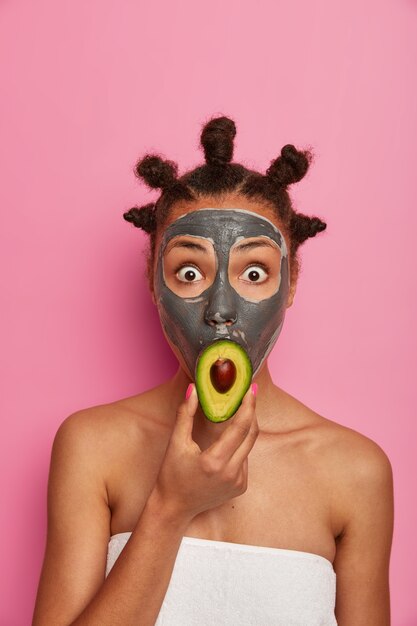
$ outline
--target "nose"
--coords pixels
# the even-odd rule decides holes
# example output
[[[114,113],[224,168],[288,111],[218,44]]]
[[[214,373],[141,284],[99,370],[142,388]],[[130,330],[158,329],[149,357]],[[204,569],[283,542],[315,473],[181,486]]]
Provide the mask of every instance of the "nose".
[[[237,320],[237,312],[236,307],[232,293],[222,285],[218,285],[214,290],[208,302],[205,312],[205,322],[211,326],[216,326],[220,324],[233,325]]]

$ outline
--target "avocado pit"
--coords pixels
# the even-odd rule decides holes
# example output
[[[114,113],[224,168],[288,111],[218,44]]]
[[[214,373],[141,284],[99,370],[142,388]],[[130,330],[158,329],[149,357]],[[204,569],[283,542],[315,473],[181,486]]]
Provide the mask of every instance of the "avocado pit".
[[[218,358],[213,364],[210,369],[210,379],[213,386],[219,393],[225,393],[230,390],[234,383],[235,382],[237,373],[235,364],[230,359]]]

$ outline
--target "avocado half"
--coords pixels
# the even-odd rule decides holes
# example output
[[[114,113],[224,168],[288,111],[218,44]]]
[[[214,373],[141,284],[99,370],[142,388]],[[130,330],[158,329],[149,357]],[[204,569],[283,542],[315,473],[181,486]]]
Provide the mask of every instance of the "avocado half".
[[[209,420],[216,423],[225,421],[232,417],[239,407],[251,383],[253,371],[251,362],[245,350],[238,344],[230,340],[219,340],[208,346],[200,355],[197,362],[195,376],[196,388],[200,404],[205,415]]]

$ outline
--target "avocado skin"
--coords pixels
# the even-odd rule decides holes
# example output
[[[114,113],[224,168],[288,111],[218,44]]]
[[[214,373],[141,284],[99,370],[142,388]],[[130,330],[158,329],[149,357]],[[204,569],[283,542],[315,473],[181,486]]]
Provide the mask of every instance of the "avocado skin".
[[[207,419],[215,423],[223,422],[231,418],[238,409],[251,383],[253,372],[252,364],[244,348],[232,340],[219,340],[212,343],[201,352],[197,361],[195,373],[195,383],[200,405]],[[218,392],[213,385],[210,378],[210,367],[219,359],[229,359],[234,363],[237,373],[235,382],[229,390],[225,393]]]

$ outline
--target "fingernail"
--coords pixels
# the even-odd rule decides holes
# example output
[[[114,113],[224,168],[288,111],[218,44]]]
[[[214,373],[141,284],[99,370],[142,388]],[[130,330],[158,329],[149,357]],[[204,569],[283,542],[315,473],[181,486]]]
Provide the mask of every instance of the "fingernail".
[[[258,390],[258,384],[256,383],[252,383],[251,387],[253,395],[256,397]]]
[[[186,400],[188,400],[191,395],[193,389],[193,385],[194,384],[190,383],[187,388],[185,396]]]

